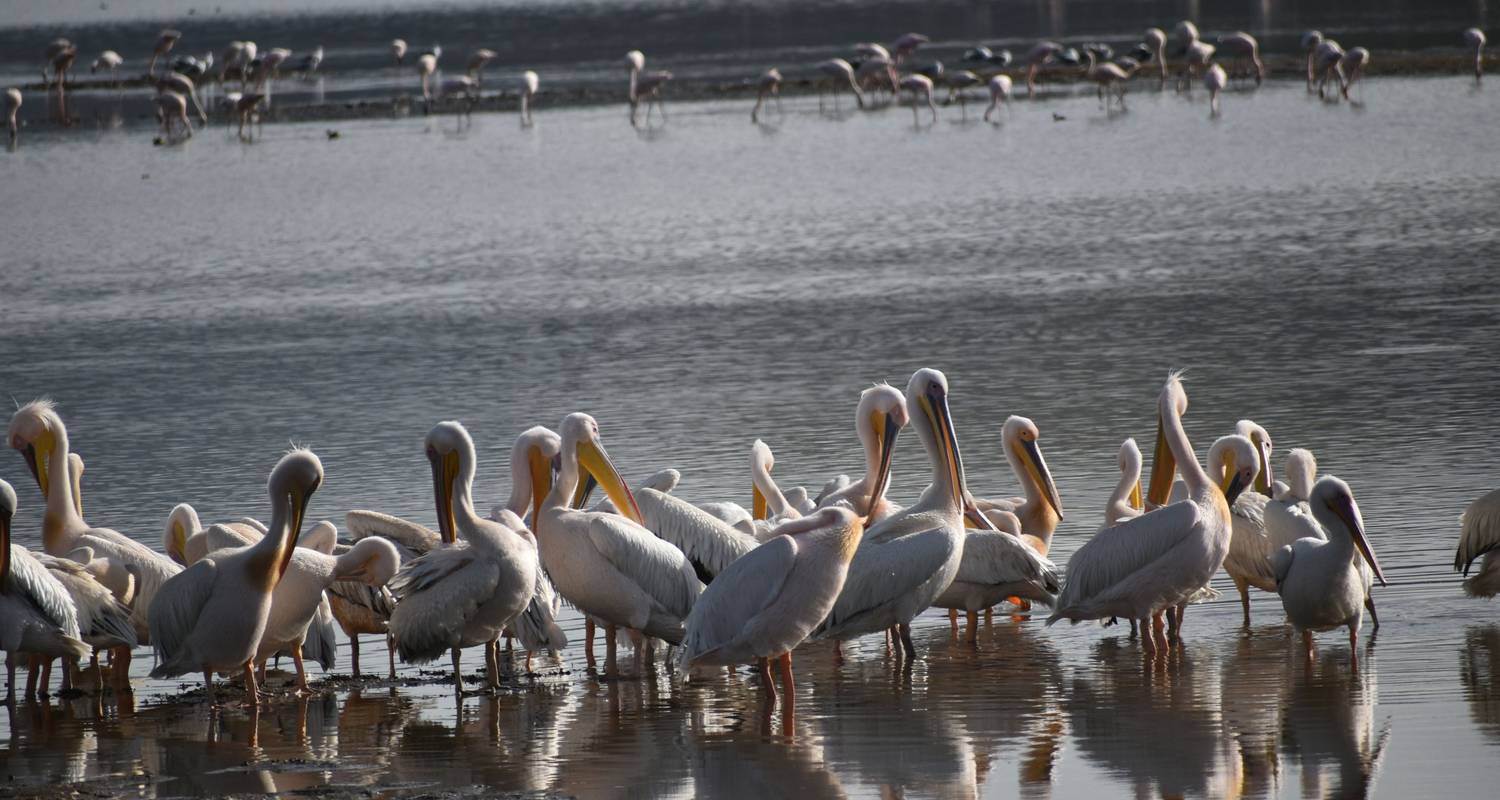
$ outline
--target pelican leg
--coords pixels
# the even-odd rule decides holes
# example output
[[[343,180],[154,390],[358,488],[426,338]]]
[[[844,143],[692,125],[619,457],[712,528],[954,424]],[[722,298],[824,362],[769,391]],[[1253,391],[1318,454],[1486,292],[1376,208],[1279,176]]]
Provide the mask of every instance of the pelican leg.
[[[596,663],[593,646],[595,635],[595,625],[592,618],[586,616],[585,625],[585,651],[587,666],[591,670],[596,668]]]
[[[487,670],[488,685],[493,689],[498,688],[500,683],[499,676],[499,667],[500,655],[498,637],[487,644],[488,657]]]
[[[766,658],[757,659],[757,668],[766,701],[769,705],[775,702],[777,694],[770,670],[770,660]]]
[[[462,678],[460,668],[461,652],[460,648],[454,647],[451,653],[455,691],[458,695],[462,696]]]
[[[99,649],[95,647],[91,653],[90,670],[93,674],[94,692],[96,696],[102,694],[103,687],[102,672],[100,666],[98,657]]]
[[[112,665],[115,675],[115,682],[117,691],[128,691],[130,687],[130,666],[132,658],[132,649],[123,645],[115,649],[112,659]]]
[[[1315,649],[1311,630],[1303,630],[1302,635],[1306,660],[1310,663],[1314,660]]]
[[[30,654],[27,658],[27,678],[23,698],[29,700],[36,696],[37,684],[37,680],[40,668],[40,656]]]
[[[247,661],[243,667],[244,677],[247,692],[245,706],[258,709],[260,702],[260,690],[255,677],[253,666],[253,661]]]
[[[526,652],[525,663],[525,667],[527,675],[531,675],[534,674],[532,670],[532,654],[529,650]]]
[[[842,641],[835,639],[833,642],[833,647],[836,666],[842,666],[845,661],[842,649]]]
[[[350,642],[351,659],[352,669],[352,677],[357,679],[361,676],[359,648],[359,638],[357,633],[349,636]]]
[[[205,692],[210,709],[217,708],[217,700],[213,680],[212,671],[205,669],[204,674]]]
[[[51,677],[53,662],[53,658],[44,658],[41,663],[41,675],[39,691],[37,697],[44,698],[50,695]]]
[[[948,617],[952,634],[957,635],[959,631],[958,618],[958,612],[956,608],[950,608],[948,611]]]
[[[795,706],[796,693],[792,671],[792,664],[790,650],[779,656],[777,660],[779,670],[781,675],[783,695],[783,709],[786,714],[791,714]]]
[[[387,634],[386,640],[387,640],[389,663],[389,676],[392,680],[396,678],[395,655],[395,644],[393,636]]]
[[[612,624],[605,625],[606,650],[605,665],[605,672],[611,674],[615,672],[616,668],[617,638],[617,630],[616,626]]]
[[[984,611],[984,618],[987,625],[991,623],[993,619],[994,609],[992,605],[991,607],[987,607]]]
[[[967,641],[973,643],[977,641],[978,611],[968,611],[966,619],[968,628],[967,631]]]
[[[1236,577],[1233,580],[1240,597],[1243,615],[1243,627],[1247,628],[1251,628],[1250,600],[1248,589],[1248,582],[1241,578]]]
[[[903,650],[908,662],[916,660],[916,654],[910,631],[910,625],[906,623],[902,623],[897,626]]]
[[[1378,631],[1380,624],[1372,596],[1367,596],[1364,601],[1365,607],[1369,612],[1372,622],[1372,627]]]
[[[295,667],[297,675],[296,682],[296,687],[293,694],[297,696],[306,696],[309,692],[302,652],[302,645],[299,643],[292,646],[292,657]]]
[[[1168,649],[1169,645],[1168,639],[1164,631],[1165,623],[1165,616],[1166,612],[1159,610],[1153,612],[1151,620],[1152,634],[1154,649],[1164,651]]]
[[[7,692],[4,700],[4,704],[9,705],[14,703],[14,691],[16,666],[14,653],[8,652],[6,656],[7,684]]]
[[[1130,638],[1134,639],[1138,636],[1139,630],[1139,624],[1137,620],[1133,618],[1129,619],[1130,625]]]

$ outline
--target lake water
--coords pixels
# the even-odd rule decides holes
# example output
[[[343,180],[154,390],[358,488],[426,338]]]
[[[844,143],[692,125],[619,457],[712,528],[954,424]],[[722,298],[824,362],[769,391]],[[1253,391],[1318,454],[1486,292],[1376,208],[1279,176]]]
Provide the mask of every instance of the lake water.
[[[1462,507],[1492,488],[1500,292],[1493,276],[1500,188],[1494,97],[1461,78],[1385,78],[1364,86],[1362,106],[1322,104],[1291,81],[1225,97],[1223,117],[1210,121],[1205,98],[1136,87],[1125,113],[1104,113],[1090,94],[1018,104],[996,128],[944,107],[939,125],[914,129],[908,109],[820,115],[814,98],[791,99],[776,126],[752,127],[744,102],[674,104],[667,126],[637,133],[620,106],[544,111],[529,131],[509,115],[339,122],[337,141],[315,124],[268,125],[251,146],[212,126],[183,147],[152,147],[150,130],[24,130],[20,148],[0,156],[0,394],[55,397],[87,466],[87,518],[156,545],[171,505],[191,501],[208,520],[266,514],[265,475],[290,440],[314,447],[328,470],[310,519],[368,507],[433,522],[422,437],[436,420],[461,419],[480,444],[479,499],[504,497],[508,446],[519,430],[585,409],[627,477],[679,467],[687,499],[748,501],[747,445],[758,436],[774,447],[782,484],[811,484],[861,467],[849,418],[859,389],[882,379],[901,385],[921,365],[946,370],[972,488],[980,495],[1015,493],[999,448],[1000,423],[1013,412],[1034,418],[1068,514],[1053,543],[1060,563],[1100,525],[1120,439],[1154,434],[1154,397],[1169,367],[1189,367],[1187,430],[1200,451],[1246,416],[1270,429],[1279,452],[1302,445],[1352,485],[1392,586],[1377,592],[1383,626],[1352,677],[1342,634],[1322,636],[1318,660],[1304,668],[1274,596],[1256,594],[1248,635],[1226,580],[1225,599],[1190,611],[1182,657],[1154,671],[1124,631],[998,617],[970,647],[933,611],[918,621],[919,664],[902,674],[872,636],[839,668],[826,645],[799,650],[799,710],[790,732],[766,720],[746,672],[677,688],[665,676],[601,683],[585,675],[578,646],[564,653],[569,672],[456,706],[450,688],[403,667],[408,683],[279,700],[255,719],[176,700],[181,683],[139,680],[135,703],[21,705],[0,721],[1,795],[45,792],[63,782],[164,795],[340,788],[396,796],[448,789],[573,793],[583,797],[734,794],[958,797],[1486,795],[1500,739],[1500,632],[1494,605],[1464,599],[1450,567]],[[21,497],[16,539],[35,546],[41,500],[18,455],[0,461]],[[897,446],[893,495],[909,503],[929,473],[910,433]],[[383,662],[383,647],[366,637],[365,669]]]

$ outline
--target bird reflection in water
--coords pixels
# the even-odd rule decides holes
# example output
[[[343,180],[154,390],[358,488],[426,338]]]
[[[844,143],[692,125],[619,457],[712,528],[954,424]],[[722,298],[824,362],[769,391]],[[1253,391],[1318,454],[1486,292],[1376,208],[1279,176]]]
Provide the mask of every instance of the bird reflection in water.
[[[1370,795],[1391,730],[1391,723],[1387,719],[1377,734],[1375,710],[1378,695],[1375,660],[1367,656],[1359,674],[1350,674],[1346,658],[1332,652],[1321,658],[1316,668],[1298,676],[1286,695],[1282,735],[1283,749],[1289,758],[1296,754],[1300,766],[1303,797],[1328,796],[1362,798]],[[1325,766],[1337,770],[1337,784],[1331,789],[1326,788]]]
[[[1496,688],[1500,683],[1500,625],[1472,626],[1465,632],[1465,642],[1460,659],[1460,676],[1473,721],[1482,733],[1495,742],[1500,742],[1500,694]]]

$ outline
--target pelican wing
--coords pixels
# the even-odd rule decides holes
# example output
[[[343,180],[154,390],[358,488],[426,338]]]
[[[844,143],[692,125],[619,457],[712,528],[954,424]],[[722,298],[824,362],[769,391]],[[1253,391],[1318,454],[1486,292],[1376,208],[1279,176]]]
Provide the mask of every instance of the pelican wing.
[[[751,621],[765,610],[781,592],[788,576],[793,568],[799,547],[792,536],[777,536],[740,559],[705,589],[686,621],[686,635],[682,644],[681,664],[689,665],[696,659],[712,655],[715,650],[733,641],[751,627]]]
[[[931,529],[876,544],[867,543],[860,546],[850,565],[845,585],[828,617],[813,634],[813,638],[837,637],[841,631],[858,625],[862,617],[892,604],[899,598],[930,580],[953,555],[953,539],[945,529]]]
[[[205,557],[166,581],[156,592],[149,610],[149,626],[150,638],[158,660],[158,665],[151,677],[170,677],[197,667],[191,664],[177,665],[174,660],[184,654],[183,650],[197,623],[200,613],[212,597],[217,576],[217,566],[212,557]],[[180,670],[175,672],[166,671],[170,668]]]
[[[679,619],[688,616],[702,588],[702,584],[695,574],[693,566],[679,549],[623,517],[605,514],[589,514],[589,537],[596,550],[619,572],[626,576],[648,594],[658,606]]]
[[[1049,624],[1065,616],[1065,612],[1081,604],[1093,604],[1106,599],[1134,574],[1149,567],[1177,547],[1192,538],[1201,521],[1200,508],[1194,503],[1183,500],[1100,531],[1074,553],[1068,564],[1065,585],[1055,613],[1048,620]]]
[[[332,595],[347,603],[366,609],[375,617],[388,620],[395,606],[395,598],[386,587],[373,587],[361,581],[335,581],[329,587],[327,591]]]
[[[647,528],[658,537],[674,546],[686,556],[697,571],[698,577],[706,583],[759,544],[753,534],[742,531],[694,505],[669,494],[647,489],[635,494]]]
[[[220,549],[244,547],[256,543],[258,539],[247,535],[241,530],[231,525],[221,524],[214,524],[203,530],[202,534],[206,545],[205,553],[212,553]]]
[[[1055,597],[1060,590],[1060,579],[1055,565],[1012,534],[1001,531],[970,531],[965,538],[963,555],[955,581],[988,585],[1009,584],[1023,584],[1036,587],[1046,596]]]
[[[79,618],[72,599],[63,584],[39,561],[19,545],[11,544],[9,583],[8,590],[27,601],[50,623],[75,640],[80,638]]]
[[[325,672],[334,668],[336,660],[337,644],[336,624],[328,598],[324,596],[320,600],[316,613],[308,626],[302,649],[304,658],[316,661]]]
[[[743,533],[753,534],[755,520],[750,512],[736,503],[724,501],[698,504],[696,507],[707,514]]]
[[[415,663],[426,663],[438,657],[450,648],[459,646],[468,620],[473,617],[481,603],[491,597],[499,583],[499,567],[492,561],[479,558],[465,545],[439,548],[404,564],[388,585],[398,601],[390,621],[390,628],[403,660]]]
[[[84,565],[70,559],[39,555],[39,560],[65,588],[77,612],[79,629],[84,639],[94,642],[105,642],[104,646],[125,645],[134,648],[138,643],[138,637],[132,621],[130,608],[115,597],[107,588],[97,581]]]
[[[1464,512],[1461,524],[1462,532],[1454,563],[1455,571],[1462,570],[1466,577],[1474,560],[1500,547],[1500,489],[1485,495],[1474,501]]]
[[[556,614],[559,609],[558,596],[549,576],[538,562],[534,593],[526,608],[511,623],[517,639],[528,652],[555,651],[565,648],[569,642],[566,634],[556,622]]]
[[[1273,572],[1278,590],[1290,572],[1294,559],[1295,549],[1291,544],[1282,546],[1271,554],[1271,568]]]
[[[1326,539],[1327,537],[1320,524],[1313,519],[1306,502],[1286,502],[1273,500],[1265,504],[1263,511],[1264,526],[1271,550],[1286,545],[1290,545],[1302,538]]]
[[[1232,534],[1229,552],[1225,562],[1226,569],[1232,573],[1249,577],[1255,585],[1268,584],[1274,581],[1269,559],[1275,547],[1266,530],[1265,522],[1266,510],[1274,502],[1264,495],[1254,492],[1243,492],[1232,508]]]
[[[417,593],[427,591],[477,561],[477,555],[465,544],[461,543],[455,546],[437,548],[422,556],[405,562],[389,583],[389,588],[400,602]]]
[[[372,536],[381,536],[391,540],[401,548],[403,561],[438,549],[442,540],[438,534],[425,526],[375,511],[355,510],[346,513],[346,528],[352,538],[357,540]]]

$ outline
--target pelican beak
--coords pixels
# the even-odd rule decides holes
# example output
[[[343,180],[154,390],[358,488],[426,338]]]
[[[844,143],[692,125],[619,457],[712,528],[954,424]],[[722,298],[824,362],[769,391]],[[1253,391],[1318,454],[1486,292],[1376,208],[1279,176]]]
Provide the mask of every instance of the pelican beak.
[[[553,476],[551,460],[544,457],[539,447],[531,446],[528,451],[527,457],[532,486],[532,502],[531,525],[535,527],[543,503],[551,491],[553,483]]]
[[[758,486],[753,487],[753,507],[752,511],[753,519],[758,520],[763,520],[768,518],[768,502]]]
[[[1137,480],[1131,490],[1128,499],[1130,507],[1139,510],[1144,510],[1141,483]]]
[[[880,504],[888,487],[892,465],[895,441],[902,427],[900,422],[891,413],[876,415],[872,421],[880,443],[879,466],[877,471],[875,488],[871,495],[868,515],[864,521],[865,526],[871,524],[871,518]]]
[[[1263,441],[1258,444],[1260,470],[1255,481],[1255,490],[1260,493],[1269,497],[1272,493],[1271,486],[1274,479],[1271,461],[1271,442]]]
[[[577,457],[580,464],[591,474],[613,503],[619,513],[637,524],[644,525],[643,517],[632,493],[615,468],[604,449],[597,442],[585,439],[577,444]]]
[[[1227,480],[1226,484],[1223,488],[1226,503],[1232,506],[1236,500],[1245,489],[1249,488],[1253,481],[1245,481],[1241,472],[1236,470],[1232,474]]]
[[[453,483],[459,472],[459,459],[456,451],[444,454],[440,454],[430,450],[428,455],[433,478],[435,503],[441,541],[449,546],[456,541],[456,519],[453,509]]]
[[[920,405],[937,440],[948,472],[954,507],[967,510],[966,506],[973,505],[966,500],[966,489],[960,452],[953,427],[946,393],[935,384],[927,394],[920,398]]]
[[[28,467],[37,483],[44,498],[48,496],[49,486],[47,472],[47,465],[51,455],[51,443],[45,435],[32,442],[28,443],[22,452]]]
[[[1372,547],[1368,540],[1363,527],[1362,518],[1352,499],[1345,496],[1330,505],[1330,510],[1341,519],[1349,530],[1357,549],[1373,570],[1375,576],[1382,586],[1388,585]]]
[[[1159,418],[1157,435],[1150,478],[1146,500],[1153,509],[1166,505],[1170,498],[1172,484],[1176,469],[1175,458],[1167,444],[1164,429]]]
[[[586,470],[580,480],[570,501],[569,507],[575,509],[581,509],[585,508],[594,489],[598,486],[598,482],[591,473]]]
[[[965,527],[989,531],[998,531],[998,529],[990,519],[981,512],[971,498],[966,497],[964,507]]]
[[[1061,506],[1059,495],[1036,440],[1023,440],[1021,444],[1024,456],[1023,463],[1032,480],[1042,487],[1046,500],[1061,521],[1064,516]]]
[[[291,509],[291,533],[278,567],[277,577],[278,581],[283,577],[292,559],[304,520],[306,508],[313,492],[317,489],[315,484],[305,491],[299,486],[294,486],[289,493]]]

